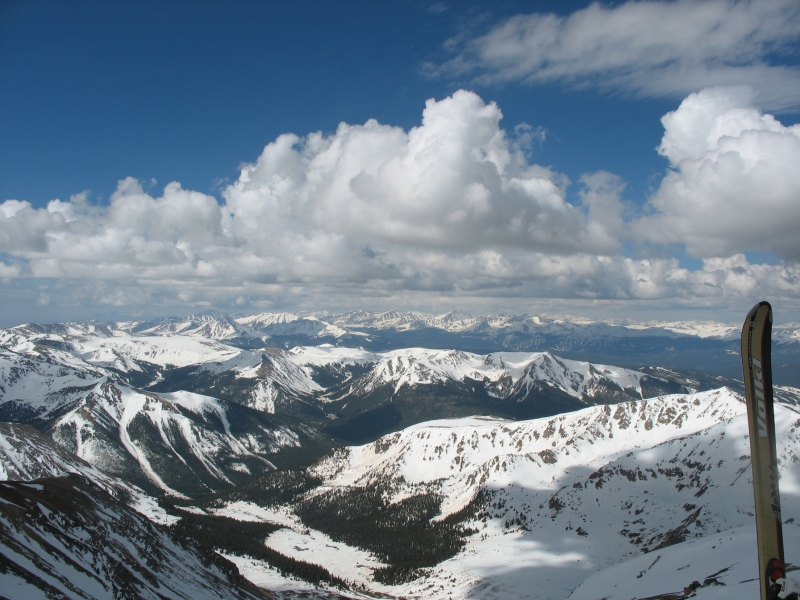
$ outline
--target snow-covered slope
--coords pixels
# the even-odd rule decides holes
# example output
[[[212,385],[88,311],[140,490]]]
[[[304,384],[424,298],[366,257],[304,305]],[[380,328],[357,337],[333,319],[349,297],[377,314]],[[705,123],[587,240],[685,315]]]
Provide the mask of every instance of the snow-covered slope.
[[[246,476],[274,468],[268,458],[283,447],[300,445],[299,437],[294,431],[270,421],[254,411],[247,415],[243,407],[216,399],[187,392],[153,394],[110,383],[103,383],[80,395],[67,407],[62,405],[55,411],[47,410],[38,416],[38,420],[47,423],[45,430],[58,442],[86,460],[108,471],[131,479],[140,485],[155,486],[168,493],[196,493],[225,487]]]
[[[666,396],[642,401],[593,407],[549,418],[515,422],[483,418],[462,419],[427,422],[384,437],[371,444],[350,448],[346,458],[332,457],[316,465],[313,472],[330,485],[359,485],[388,478],[413,485],[428,484],[441,481],[450,503],[444,507],[445,514],[457,510],[475,495],[479,487],[496,483],[503,486],[514,479],[513,473],[523,477],[526,485],[548,487],[572,468],[594,470],[622,455],[643,447],[649,448],[671,438],[705,429],[742,413],[745,407],[740,397],[726,389],[691,395]]]
[[[89,338],[72,344],[73,353],[89,363],[100,366],[111,367],[123,372],[134,370],[141,370],[141,363],[147,363],[161,367],[182,367],[201,364],[228,361],[249,353],[218,342],[186,335],[157,337],[131,336],[117,336],[109,338]]]
[[[596,600],[600,598],[615,600],[652,597],[675,598],[693,597],[699,600],[720,600],[732,598],[759,598],[760,590],[757,569],[758,562],[755,525],[750,524],[716,533],[645,554],[605,569],[589,577],[569,596],[569,600]],[[800,525],[792,523],[784,526],[784,546],[793,550],[800,548]],[[790,572],[789,576],[797,578],[797,572]]]
[[[545,419],[517,422],[478,418],[423,423],[382,438],[373,443],[336,452],[309,470],[323,482],[308,495],[342,494],[342,490],[379,489],[396,503],[419,494],[442,494],[441,517],[455,514],[483,489],[490,493],[486,506],[468,526],[477,529],[457,555],[420,573],[413,581],[393,586],[366,581],[373,592],[430,598],[568,598],[575,589],[575,599],[632,598],[680,593],[695,580],[716,577],[729,597],[745,597],[748,585],[739,582],[756,576],[752,548],[752,496],[746,416],[742,399],[728,389],[680,395],[596,407]],[[776,407],[782,476],[781,488],[785,518],[800,519],[800,414],[793,406]],[[270,537],[271,546],[298,559],[323,533],[297,527],[292,535]],[[787,534],[787,557],[800,554],[800,537],[791,525]],[[697,596],[712,598],[715,584],[710,580]],[[280,509],[291,515],[294,504]],[[325,566],[335,572],[336,561]]]
[[[30,481],[44,477],[58,477],[70,473],[78,473],[112,496],[157,523],[168,524],[175,520],[149,496],[139,488],[121,479],[109,475],[75,455],[28,425],[0,422],[0,480]]]
[[[227,598],[241,600],[270,597],[240,577],[233,566],[217,557],[178,543],[162,529],[153,525],[147,518],[132,510],[86,478],[74,474],[61,477],[39,479],[31,482],[0,482],[0,549],[4,563],[0,571],[0,595],[11,600],[79,598],[86,599],[138,598],[155,600],[165,598],[194,600]]]
[[[37,343],[26,342],[15,345],[16,350],[27,350],[24,354],[0,348],[0,417],[5,420],[30,423],[88,462],[110,473],[120,476],[148,489],[176,493],[196,493],[225,487],[249,475],[273,468],[272,459],[285,448],[297,448],[309,434],[288,427],[267,414],[230,401],[184,391],[154,393],[128,386],[107,368],[86,362],[78,355]],[[159,359],[164,354],[152,353]]]
[[[339,338],[350,333],[346,330],[311,316],[302,317],[294,314],[281,312],[282,313],[262,313],[237,319],[237,322],[263,334],[269,337],[276,336],[301,336],[325,338],[326,337]]]

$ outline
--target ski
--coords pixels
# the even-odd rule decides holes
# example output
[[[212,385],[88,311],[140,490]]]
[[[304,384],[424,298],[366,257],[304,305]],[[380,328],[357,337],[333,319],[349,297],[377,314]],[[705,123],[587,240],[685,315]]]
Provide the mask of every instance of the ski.
[[[771,364],[771,345],[772,309],[768,302],[762,301],[755,305],[748,314],[743,326],[741,338],[741,351],[749,427],[755,506],[759,569],[761,588],[761,600],[774,600],[777,596],[777,588],[773,581],[784,576],[784,557],[775,432]]]

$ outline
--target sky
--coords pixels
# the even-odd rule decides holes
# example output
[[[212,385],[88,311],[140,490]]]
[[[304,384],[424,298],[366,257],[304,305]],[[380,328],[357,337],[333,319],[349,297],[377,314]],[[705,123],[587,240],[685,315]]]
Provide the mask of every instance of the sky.
[[[632,320],[709,320],[738,323],[759,299],[772,302],[778,324],[800,320],[800,4],[793,0],[658,0],[634,2],[353,0],[130,2],[0,0],[0,325],[80,319],[150,318],[216,309],[238,315],[267,311],[417,310],[436,313],[459,309],[476,314],[556,314]]]

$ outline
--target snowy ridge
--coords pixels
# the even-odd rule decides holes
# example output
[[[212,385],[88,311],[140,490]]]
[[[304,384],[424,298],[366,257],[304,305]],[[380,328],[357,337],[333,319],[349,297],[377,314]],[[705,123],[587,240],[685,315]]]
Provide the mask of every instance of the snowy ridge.
[[[13,345],[15,336],[29,337],[50,335],[73,339],[85,337],[144,336],[181,335],[223,341],[246,347],[267,343],[271,337],[305,337],[311,343],[334,339],[369,339],[370,331],[406,333],[423,330],[435,330],[488,341],[510,349],[545,349],[563,351],[590,345],[602,345],[623,339],[632,340],[651,337],[670,339],[686,337],[709,340],[736,341],[742,326],[708,321],[658,321],[636,322],[613,320],[595,320],[577,317],[533,315],[502,315],[474,316],[457,310],[438,315],[398,311],[374,312],[361,310],[343,314],[300,315],[283,312],[267,312],[236,318],[220,312],[210,311],[185,317],[175,317],[154,321],[114,322],[77,322],[48,325],[27,324],[0,330],[0,345]],[[775,324],[773,331],[774,344],[780,346],[800,343],[800,323]]]
[[[601,382],[608,381],[622,389],[631,391],[641,398],[643,394],[641,386],[643,374],[639,372],[612,366],[591,364],[586,362],[562,359],[547,352],[530,354],[526,359],[523,353],[501,353],[487,357],[487,361],[497,356],[503,364],[516,367],[509,370],[509,374],[515,382],[510,395],[518,395],[522,392],[529,393],[532,388],[543,384],[550,385],[576,398],[595,397]],[[516,378],[516,370],[522,371]]]
[[[774,326],[772,334],[774,343],[781,345],[785,345],[797,343],[800,343],[800,324],[796,323],[790,323],[790,324]]]
[[[137,362],[144,362],[160,366],[182,367],[210,362],[226,361],[241,355],[242,351],[215,341],[182,335],[156,338],[139,336],[104,338],[93,338],[73,343],[74,353],[88,363],[100,366],[112,367],[123,372],[141,369]]]
[[[486,510],[472,525],[478,529],[458,555],[425,572],[419,579],[399,586],[369,585],[375,593],[432,598],[528,598],[533,581],[539,598],[593,600],[603,597],[617,600],[675,594],[678,598],[694,579],[707,584],[696,592],[699,598],[717,598],[714,589],[725,591],[725,597],[746,597],[756,572],[748,434],[744,403],[738,395],[726,389],[590,408],[552,418],[518,422],[478,418],[426,422],[329,457],[314,466],[311,473],[324,479],[313,495],[334,488],[380,485],[396,499],[437,490],[445,497],[442,515],[458,510],[482,488],[493,494]],[[777,405],[777,414],[783,514],[790,520],[800,518],[800,413],[792,406]],[[800,526],[786,525],[787,557],[800,553]],[[279,551],[300,557],[291,547],[304,547],[305,541],[295,536],[290,543],[275,545]]]
[[[578,399],[592,398],[603,382],[643,397],[641,385],[643,373],[621,368],[559,358],[548,352],[509,352],[481,355],[455,350],[442,350],[414,348],[378,353],[329,347],[311,348],[296,348],[289,355],[291,360],[306,367],[326,366],[335,362],[341,364],[372,364],[371,371],[354,381],[349,390],[349,394],[366,394],[385,385],[391,385],[396,393],[405,386],[431,385],[448,381],[492,384],[493,395],[500,397],[524,395],[544,385],[552,387]]]
[[[177,317],[170,318],[155,322],[142,322],[133,324],[128,331],[141,335],[175,335],[194,336],[217,340],[230,340],[242,337],[258,337],[255,331],[239,323],[229,315],[215,311],[207,311],[196,315],[191,315],[185,318]]]
[[[344,365],[361,364],[371,364],[379,361],[381,354],[364,350],[360,348],[339,347],[328,344],[317,346],[297,346],[288,351],[288,357],[293,363],[306,367],[328,366],[332,364]]]
[[[249,327],[268,336],[291,336],[326,337],[340,338],[350,332],[344,329],[310,316],[301,317],[291,313],[261,313],[251,316],[237,319],[238,323]]]
[[[55,358],[66,359],[56,362],[50,351],[46,354],[38,353],[32,356],[21,355],[12,351],[0,348],[0,402],[8,400],[25,399],[28,406],[38,408],[48,404],[53,396],[64,395],[71,390],[93,386],[106,379],[107,375],[100,369],[95,368],[79,369],[74,367],[69,363],[80,363],[74,357],[66,353],[60,353]]]
[[[350,448],[345,462],[332,457],[318,464],[312,471],[329,485],[360,485],[386,477],[416,485],[445,480],[446,496],[454,501],[444,514],[457,510],[476,493],[479,487],[493,484],[507,485],[510,471],[523,471],[528,485],[552,487],[556,478],[572,467],[594,468],[634,449],[655,445],[673,437],[696,432],[743,413],[745,409],[742,397],[724,388],[699,394],[667,396],[623,404],[592,407],[550,418],[513,422],[479,417],[423,423],[384,437],[371,444]]]
[[[428,385],[448,380],[461,381],[468,379],[483,380],[483,375],[480,371],[485,364],[482,356],[455,350],[433,350],[418,348],[412,348],[381,354],[369,373],[351,386],[351,393],[367,393],[383,385],[393,385],[396,394],[404,385]],[[497,371],[493,375],[500,376]]]
[[[666,322],[652,321],[647,323],[626,325],[630,329],[642,330],[653,329],[661,329],[683,335],[699,337],[703,339],[708,338],[726,340],[738,340],[741,333],[741,326],[733,326],[711,321],[686,321]]]
[[[236,378],[257,380],[255,387],[249,392],[249,399],[245,404],[253,408],[271,413],[276,413],[276,403],[282,398],[297,398],[310,396],[321,393],[325,390],[314,381],[309,371],[293,361],[293,354],[278,350],[260,354],[261,361],[256,365],[235,368]],[[215,369],[210,364],[206,369]]]

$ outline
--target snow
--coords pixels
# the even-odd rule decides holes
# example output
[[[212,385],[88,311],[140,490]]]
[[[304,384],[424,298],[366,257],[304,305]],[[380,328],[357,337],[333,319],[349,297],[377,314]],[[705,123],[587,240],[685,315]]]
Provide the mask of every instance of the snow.
[[[650,321],[651,322],[626,325],[626,328],[640,330],[661,329],[683,335],[697,337],[703,339],[712,338],[710,339],[733,340],[738,339],[741,333],[741,325],[736,326],[710,321],[680,321],[672,322]]]
[[[198,414],[203,414],[209,412],[213,413],[222,423],[226,434],[230,435],[230,424],[227,418],[227,414],[217,399],[212,397],[185,391],[179,391],[170,393],[163,393],[159,396]]]
[[[168,597],[190,599],[252,597],[233,586],[214,566],[205,566],[203,559],[191,549],[177,544],[161,529],[153,527],[145,518],[96,492],[96,487],[76,478],[66,487],[38,486],[34,500],[15,483],[0,484],[3,494],[25,494],[26,511],[30,518],[20,520],[18,512],[0,508],[0,517],[4,560],[7,566],[0,575],[0,584],[3,597],[24,599],[40,597],[36,591],[27,587],[25,581],[44,582],[54,596],[68,598],[106,598],[119,595],[119,583],[124,582],[126,595],[144,598]],[[109,572],[117,575],[113,581],[108,578]]]
[[[332,337],[339,338],[350,332],[337,326],[323,321],[314,316],[301,317],[291,313],[262,313],[237,319],[238,323],[252,328],[269,336],[306,335],[317,337]]]
[[[243,351],[212,340],[181,335],[174,336],[133,336],[105,338],[90,337],[74,343],[75,353],[89,363],[104,366],[112,366],[124,371],[139,370],[132,360],[163,366],[183,367],[211,362],[227,361],[241,355]]]
[[[129,454],[135,458],[147,476],[160,488],[168,493],[182,498],[183,495],[169,487],[153,469],[143,450],[138,447],[131,439],[128,430],[133,419],[144,410],[148,403],[148,397],[127,389],[122,393],[122,414],[119,423],[120,440]]]
[[[538,382],[545,382],[577,398],[593,395],[599,381],[604,378],[623,389],[630,389],[641,395],[642,373],[617,367],[559,358],[548,352],[501,352],[483,355],[460,351],[419,348],[408,348],[380,353],[373,353],[358,349],[323,346],[294,348],[286,355],[293,363],[305,367],[317,367],[335,364],[372,364],[371,371],[356,382],[350,392],[367,393],[383,385],[392,384],[396,393],[404,386],[428,385],[448,381],[466,382],[470,380],[497,382],[509,376],[515,385],[533,386]]]
[[[569,596],[569,600],[596,600],[600,598],[619,600],[673,593],[680,594],[694,581],[703,583],[713,578],[718,581],[696,590],[696,598],[704,600],[755,597],[759,595],[757,550],[755,526],[751,524],[735,528],[694,541],[682,543],[640,556],[605,569],[589,577]],[[800,527],[793,524],[784,526],[784,545],[793,553],[787,553],[787,561],[796,561],[796,552],[800,547]]]
[[[60,364],[32,352],[32,356],[28,356],[0,348],[0,380],[3,384],[0,388],[0,400],[24,399],[32,408],[47,409],[49,395],[60,390],[90,387],[106,380],[106,374],[95,369],[85,370],[78,370],[67,365]]]
[[[327,344],[323,344],[318,346],[298,346],[291,349],[288,354],[291,360],[297,364],[307,366],[326,366],[333,363],[342,364],[360,364],[376,362],[379,355],[359,348],[337,347]]]
[[[726,389],[691,395],[676,395],[606,407],[598,406],[548,418],[515,422],[475,418],[442,420],[416,425],[367,445],[351,448],[345,469],[328,484],[350,485],[377,474],[397,474],[410,483],[418,484],[451,477],[461,486],[491,473],[505,482],[511,474],[506,457],[513,457],[515,468],[523,479],[549,488],[554,476],[571,467],[591,467],[637,448],[648,447],[676,436],[694,432],[744,412],[745,406],[740,396]],[[332,466],[324,461],[314,470],[322,476]]]
[[[169,526],[178,521],[180,518],[167,513],[158,503],[155,499],[141,492],[132,497],[129,506],[146,517],[151,521],[161,525]]]
[[[35,430],[24,426],[11,423],[0,423],[0,480],[8,480],[27,481],[44,477],[58,477],[70,473],[78,473],[88,478],[112,495],[117,496],[119,490],[123,491],[122,496],[131,508],[146,516],[152,521],[163,524],[174,522],[175,518],[170,516],[158,504],[156,500],[137,487],[105,473],[59,446]],[[42,490],[41,484],[26,484],[32,488]]]
[[[252,559],[224,553],[219,553],[224,557],[235,564],[241,575],[259,587],[272,591],[305,591],[309,592],[317,589],[314,585],[299,579],[285,577],[276,569],[265,562]]]
[[[272,523],[284,527],[269,535],[265,542],[267,546],[287,556],[303,561],[323,566],[337,576],[350,581],[367,585],[371,582],[372,569],[384,566],[369,553],[333,540],[322,532],[305,527],[287,506],[269,509],[245,501],[236,501],[221,508],[209,510],[215,515],[228,517],[243,521]],[[274,573],[261,573],[261,567],[247,565],[247,569],[256,568],[255,576],[260,579],[265,576],[274,579]]]
[[[508,373],[515,382],[524,379],[527,384],[542,380],[579,399],[585,394],[592,396],[591,384],[596,381],[598,375],[613,382],[623,389],[633,389],[641,395],[641,381],[643,373],[618,367],[572,360],[557,357],[548,352],[528,353],[518,353],[502,352],[488,355],[487,362],[499,359],[506,367]]]
[[[325,567],[335,575],[346,580],[365,585],[371,584],[372,571],[384,565],[367,552],[333,540],[322,532],[311,529],[292,529],[284,528],[270,534],[265,542],[267,546],[289,557]]]
[[[302,525],[299,520],[287,507],[265,508],[250,502],[242,501],[237,501],[228,504],[222,508],[209,509],[215,515],[233,518],[241,521],[260,522],[268,522],[285,527],[294,528],[300,528]]]

